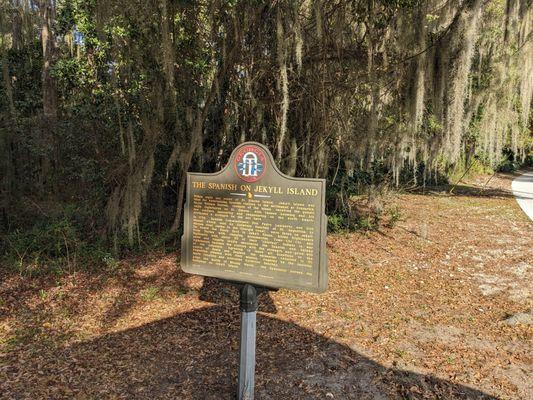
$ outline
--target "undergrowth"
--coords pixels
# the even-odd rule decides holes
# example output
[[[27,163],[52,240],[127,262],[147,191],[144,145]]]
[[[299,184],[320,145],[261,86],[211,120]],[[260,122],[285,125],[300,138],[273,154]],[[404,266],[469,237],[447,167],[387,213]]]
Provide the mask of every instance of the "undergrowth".
[[[330,186],[327,195],[328,221],[328,231],[335,233],[355,231],[360,230],[364,231],[377,230],[384,226],[393,227],[402,217],[401,209],[394,202],[394,192],[391,188],[390,177],[387,170],[380,164],[375,164],[371,173],[356,170],[352,175],[345,174],[341,176],[337,182]]]
[[[0,232],[0,268],[26,276],[36,276],[50,273],[60,275],[80,270],[89,271],[102,271],[115,272],[119,267],[119,260],[125,256],[144,253],[157,250],[168,250],[167,246],[170,242],[170,236],[166,234],[159,234],[152,232],[147,232],[142,236],[143,240],[134,247],[128,247],[126,238],[119,238],[121,253],[113,253],[112,246],[105,233],[94,228],[95,224],[89,211],[67,205],[55,207],[56,211],[51,211],[19,221],[15,228]]]

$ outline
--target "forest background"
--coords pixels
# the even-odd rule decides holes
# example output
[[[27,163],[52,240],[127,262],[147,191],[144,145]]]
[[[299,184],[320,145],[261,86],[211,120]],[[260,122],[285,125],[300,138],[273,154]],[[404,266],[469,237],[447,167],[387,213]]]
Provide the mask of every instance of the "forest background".
[[[75,0],[0,0],[0,253],[3,267],[27,274],[87,268],[113,267],[122,255],[162,246],[174,248],[181,229],[186,171],[215,172],[223,167],[233,147],[249,139],[268,145],[281,169],[289,175],[327,178],[329,227],[333,230],[376,229],[383,220],[394,221],[401,211],[381,205],[362,211],[352,199],[364,196],[369,204],[390,188],[418,188],[455,180],[468,171],[510,170],[533,161],[531,104],[533,89],[533,10],[528,0],[308,0],[304,1],[172,0],[131,1]]]

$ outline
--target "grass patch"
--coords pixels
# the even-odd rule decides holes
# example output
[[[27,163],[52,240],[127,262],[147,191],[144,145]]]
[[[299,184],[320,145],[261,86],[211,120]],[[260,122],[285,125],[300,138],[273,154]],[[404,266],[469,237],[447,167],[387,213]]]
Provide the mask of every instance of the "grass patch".
[[[155,287],[156,286],[152,286],[148,288],[141,291],[140,295],[142,300],[145,301],[153,301],[159,298],[160,298],[160,293],[159,288]]]

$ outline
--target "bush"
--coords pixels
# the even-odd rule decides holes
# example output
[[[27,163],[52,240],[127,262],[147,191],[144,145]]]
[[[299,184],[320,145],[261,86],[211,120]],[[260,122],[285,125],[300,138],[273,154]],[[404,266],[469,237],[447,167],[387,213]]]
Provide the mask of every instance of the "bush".
[[[35,222],[32,226],[22,227],[3,235],[2,240],[1,252],[2,264],[24,275],[33,276],[52,272],[58,274],[75,271],[73,270],[113,265],[111,254],[104,250],[104,244],[99,242],[90,243],[80,233],[82,226],[72,216],[68,216],[70,210],[66,206],[64,215],[43,217]]]
[[[43,269],[48,270],[55,270],[60,269],[65,266],[70,267],[76,263],[76,257],[79,251],[80,243],[76,229],[66,220],[61,220],[38,224],[27,230],[18,229],[6,235],[5,239],[4,260],[7,261],[7,265],[14,267],[21,273],[32,275],[40,273]]]
[[[388,218],[387,226],[391,228],[395,226],[401,219],[403,215],[399,206],[393,206],[387,210],[388,214],[389,220]]]
[[[113,253],[112,243],[101,229],[97,220],[98,212],[87,207],[77,207],[63,203],[40,203],[37,213],[27,212],[24,218],[13,219],[12,224],[17,228],[2,232],[0,229],[0,266],[24,275],[32,276],[50,273],[60,274],[83,270],[116,272],[119,268],[119,259],[125,256],[159,250],[170,251],[175,249],[175,234],[165,231],[160,234],[153,233],[154,227],[143,226],[140,244],[130,248],[127,244],[127,239],[123,234],[117,237],[119,252]],[[28,204],[23,201],[19,206],[28,210]]]
[[[533,154],[529,153],[521,163],[520,157],[515,154],[511,149],[507,148],[503,152],[503,156],[501,160],[496,169],[499,172],[514,172],[518,170],[523,166],[527,167],[532,164],[533,160]]]
[[[338,185],[332,185],[327,195],[328,219],[328,230],[335,233],[362,230],[376,230],[385,225],[389,227],[394,226],[401,217],[401,213],[399,207],[393,204],[393,198],[392,193],[389,189],[390,185],[383,170],[379,167],[376,174],[357,173],[350,177],[346,176],[342,177]]]
[[[508,173],[517,171],[520,167],[520,164],[514,161],[507,157],[505,157],[499,164],[496,169],[499,173],[500,172]]]

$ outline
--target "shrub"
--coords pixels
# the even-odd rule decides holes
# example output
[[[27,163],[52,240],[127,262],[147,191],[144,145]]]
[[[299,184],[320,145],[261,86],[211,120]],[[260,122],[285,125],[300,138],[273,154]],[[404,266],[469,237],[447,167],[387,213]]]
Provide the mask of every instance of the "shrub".
[[[388,209],[388,215],[389,219],[387,223],[387,226],[391,228],[395,226],[396,225],[398,221],[400,221],[403,215],[399,206],[392,206],[392,207]]]
[[[106,265],[110,266],[113,262],[110,253],[103,250],[103,243],[97,242],[90,244],[87,239],[81,235],[79,222],[68,216],[66,211],[64,215],[46,216],[35,222],[32,226],[22,227],[2,235],[1,257],[3,265],[21,274],[33,276],[52,272],[58,274],[84,268]]]
[[[389,184],[384,173],[378,169],[379,174],[372,176],[360,173],[350,177],[344,176],[339,184],[331,187],[328,193],[328,230],[335,233],[359,230],[376,230],[385,224],[391,227],[402,217],[399,207],[393,204],[393,196],[389,188]],[[373,185],[372,180],[380,182]]]
[[[346,222],[346,218],[344,215],[338,214],[328,215],[328,231],[335,233],[339,233],[347,230]]]
[[[498,165],[496,169],[498,172],[502,172],[506,173],[513,172],[517,171],[520,167],[519,163],[515,161],[513,157],[505,156],[502,160]]]

